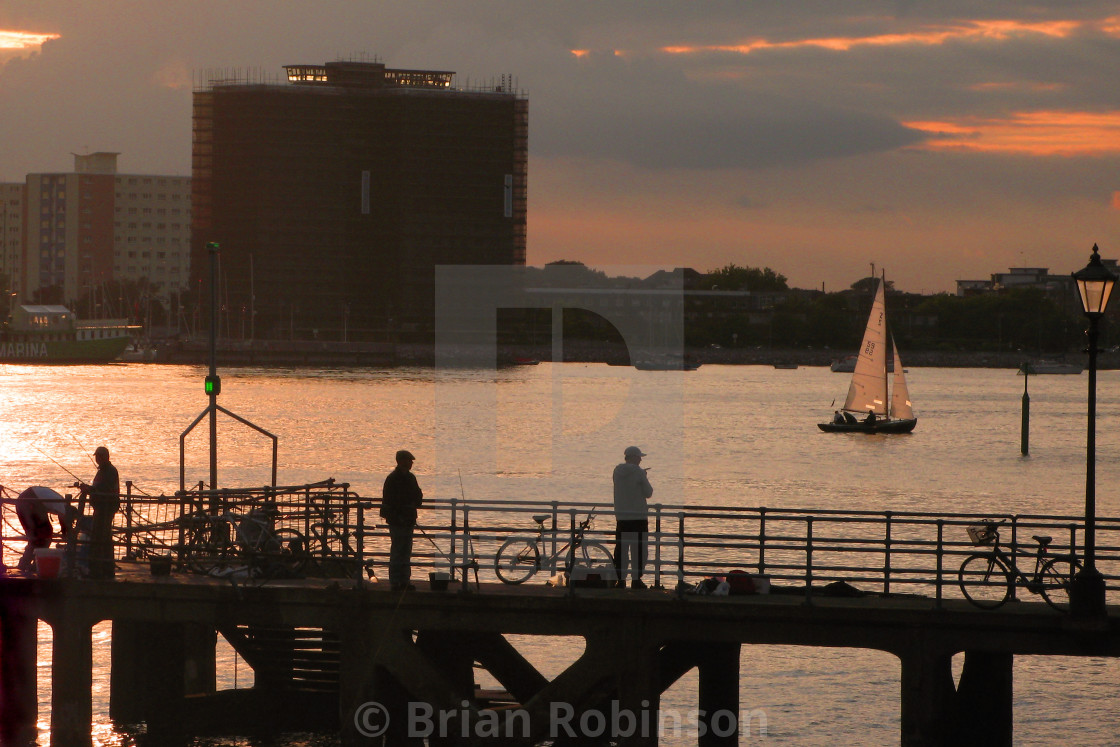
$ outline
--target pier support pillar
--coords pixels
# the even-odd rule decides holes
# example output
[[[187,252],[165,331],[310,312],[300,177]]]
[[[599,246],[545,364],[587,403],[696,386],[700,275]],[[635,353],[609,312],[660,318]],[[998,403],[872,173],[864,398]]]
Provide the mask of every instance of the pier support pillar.
[[[339,633],[340,657],[339,684],[339,722],[342,747],[368,747],[373,744],[394,747],[401,745],[423,745],[423,739],[408,735],[408,704],[413,698],[398,679],[380,664],[388,648],[409,648],[413,646],[410,630],[392,629],[384,620],[356,612]]]
[[[51,747],[91,747],[92,707],[92,621],[75,615],[62,614],[53,625],[51,723]]]
[[[37,701],[37,681],[36,664],[37,642],[37,620],[26,608],[26,599],[14,598],[6,601],[0,609],[0,744],[28,744],[36,737]]]
[[[525,702],[546,686],[549,681],[499,632],[473,632],[462,634],[470,636],[470,648],[475,658],[506,690],[517,702]]]
[[[951,667],[951,654],[933,650],[919,641],[901,656],[901,735],[900,744],[904,747],[925,747],[960,744],[955,739],[955,697]]]
[[[699,651],[698,672],[699,678],[698,699],[700,734],[698,740],[699,747],[733,747],[739,743],[739,713],[740,643],[707,643],[697,645]]]
[[[438,664],[448,681],[461,696],[462,700],[474,701],[474,659],[469,636],[460,636],[457,631],[418,631],[416,637],[416,647],[434,663]]]
[[[658,727],[660,700],[658,653],[660,647],[650,643],[647,636],[638,631],[628,631],[622,639],[617,642],[618,659],[617,690],[619,719],[609,727],[617,727],[618,744],[624,747],[655,747],[658,743]],[[603,712],[609,717],[613,709],[603,708]]]
[[[113,622],[110,686],[110,715],[114,720],[129,723],[156,720],[173,723],[186,695],[213,694],[216,689],[216,633],[213,628],[193,623],[156,623],[145,621],[117,620]]]
[[[972,745],[1011,746],[1013,741],[1013,654],[976,651],[966,651],[964,659],[964,664],[958,685],[956,698],[959,729],[956,745]]]

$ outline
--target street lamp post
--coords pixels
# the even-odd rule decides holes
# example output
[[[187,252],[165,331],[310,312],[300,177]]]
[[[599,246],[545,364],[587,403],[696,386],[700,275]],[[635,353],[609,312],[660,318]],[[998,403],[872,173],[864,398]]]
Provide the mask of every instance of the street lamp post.
[[[1095,564],[1095,427],[1098,324],[1106,309],[1112,291],[1118,277],[1101,263],[1098,247],[1094,244],[1089,265],[1072,275],[1077,284],[1084,314],[1089,319],[1088,338],[1088,361],[1089,369],[1086,490],[1084,544],[1084,566],[1071,581],[1070,594],[1071,613],[1078,616],[1105,615],[1105,581]]]

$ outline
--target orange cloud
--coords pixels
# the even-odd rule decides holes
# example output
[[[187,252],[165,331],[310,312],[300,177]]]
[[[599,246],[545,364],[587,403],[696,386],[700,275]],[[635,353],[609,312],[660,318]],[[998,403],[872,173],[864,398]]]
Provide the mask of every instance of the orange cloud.
[[[44,42],[60,38],[58,33],[37,33],[21,31],[0,30],[0,50],[26,50],[41,46]]]
[[[1114,191],[1111,196],[1110,206],[1114,209],[1120,211],[1120,191]]]
[[[963,117],[955,120],[903,122],[906,126],[929,133],[930,137],[916,148],[931,150],[950,150],[1044,156],[1095,156],[1120,154],[1120,111],[1104,112],[1035,111],[1021,112],[1002,118]]]
[[[575,49],[570,51],[570,53],[577,58],[581,58],[589,54],[591,50],[583,49]]]
[[[739,44],[694,46],[684,45],[663,47],[661,51],[672,54],[683,54],[712,51],[745,54],[761,50],[814,47],[844,52],[859,46],[940,45],[953,40],[1006,40],[1010,38],[1036,34],[1063,39],[1082,27],[1089,27],[1112,34],[1120,34],[1120,17],[1095,23],[1072,21],[1056,21],[1032,23],[1012,20],[1000,20],[978,21],[920,31],[857,37],[837,37],[774,41],[763,39],[750,40]]]

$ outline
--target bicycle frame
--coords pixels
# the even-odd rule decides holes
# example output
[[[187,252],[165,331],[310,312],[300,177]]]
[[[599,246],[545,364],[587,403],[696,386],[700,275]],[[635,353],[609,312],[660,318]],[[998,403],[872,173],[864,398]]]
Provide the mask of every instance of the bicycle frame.
[[[1031,592],[1036,594],[1041,578],[1041,570],[1045,560],[1049,558],[1047,545],[1040,543],[1034,555],[1035,561],[1033,576],[1029,576],[1021,571],[1014,558],[1028,556],[1026,552],[1019,551],[1012,547],[1010,552],[1000,545],[998,533],[990,553],[994,557],[1002,561],[1006,568],[1014,574],[1014,586],[1021,586]],[[1014,587],[1011,593],[1014,594]]]
[[[586,534],[592,523],[594,510],[577,526],[573,515],[573,525],[569,541],[557,547],[559,532],[547,530],[552,537],[546,538],[545,516],[536,516],[537,530],[535,537],[509,538],[498,550],[495,557],[495,569],[499,579],[506,583],[517,584],[523,582],[541,570],[562,571],[568,577],[577,563],[577,551],[581,554],[583,560],[587,565],[614,564],[613,556],[607,547],[596,541],[586,539]],[[553,545],[553,550],[549,553],[548,545]]]

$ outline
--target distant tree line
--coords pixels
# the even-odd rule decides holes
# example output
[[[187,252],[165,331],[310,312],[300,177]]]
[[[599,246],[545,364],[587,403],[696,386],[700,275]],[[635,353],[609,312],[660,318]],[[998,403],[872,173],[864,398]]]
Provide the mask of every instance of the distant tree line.
[[[878,279],[863,277],[846,290],[830,292],[789,288],[785,277],[770,268],[755,268],[731,264],[703,273],[686,271],[683,279],[685,340],[688,347],[830,348],[838,353],[856,350],[862,336]],[[1068,295],[1049,293],[1039,288],[1012,288],[993,293],[960,297],[948,294],[922,295],[895,291],[888,281],[887,302],[891,329],[902,350],[951,352],[1022,352],[1032,355],[1052,355],[1083,350],[1086,325],[1071,287]],[[590,310],[564,310],[564,338],[621,344],[621,337],[609,322]],[[549,339],[552,318],[547,310],[528,310],[503,317],[504,341],[539,342]],[[574,276],[594,287],[635,288],[665,287],[665,276],[644,279],[611,277],[587,268]],[[1102,347],[1110,347],[1120,342],[1107,323],[1102,325]],[[528,284],[548,285],[547,268],[528,277]],[[570,271],[564,280],[572,282],[571,268],[580,263],[564,262]]]

